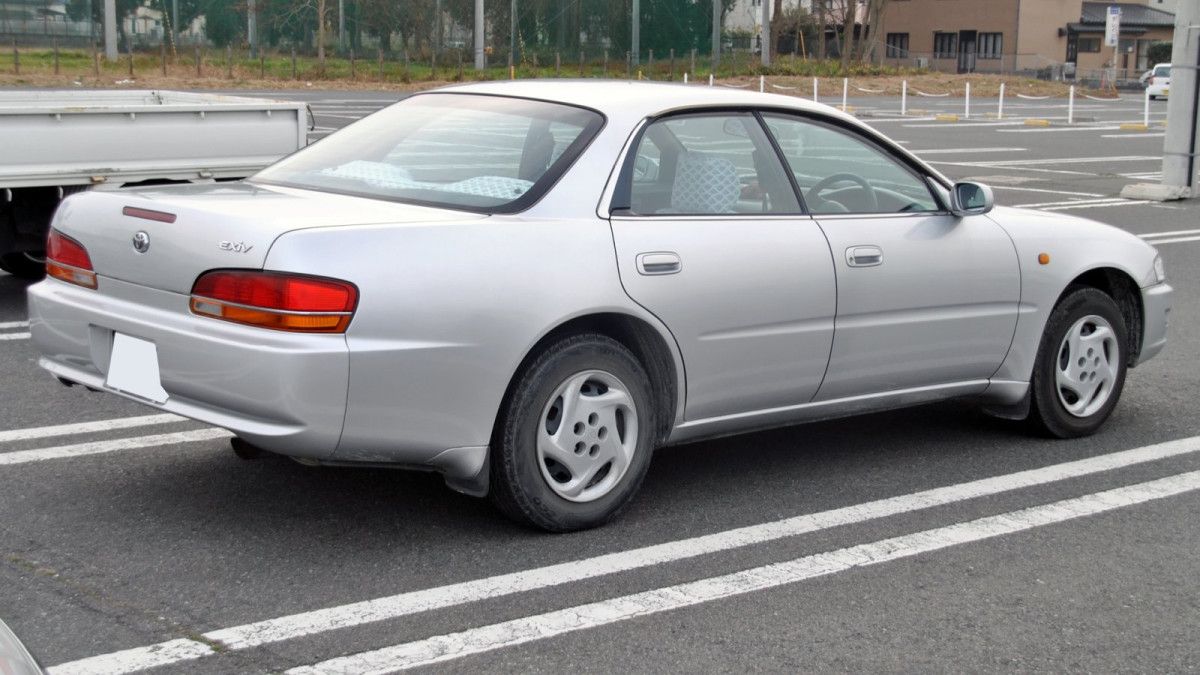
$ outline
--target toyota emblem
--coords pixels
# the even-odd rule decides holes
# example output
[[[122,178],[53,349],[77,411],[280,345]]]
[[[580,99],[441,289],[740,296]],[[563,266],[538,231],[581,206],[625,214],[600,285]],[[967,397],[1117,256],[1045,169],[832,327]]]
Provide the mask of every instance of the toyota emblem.
[[[133,237],[132,241],[134,249],[139,253],[144,253],[150,248],[150,239],[148,234],[143,231],[138,231]]]

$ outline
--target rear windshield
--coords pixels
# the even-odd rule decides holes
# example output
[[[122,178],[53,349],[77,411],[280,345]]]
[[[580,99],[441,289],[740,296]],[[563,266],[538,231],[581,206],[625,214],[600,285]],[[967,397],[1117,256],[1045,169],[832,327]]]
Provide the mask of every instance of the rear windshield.
[[[1171,66],[1157,66],[1154,71],[1154,76],[1158,77],[1160,76],[1165,77],[1170,75]]]
[[[458,94],[427,94],[413,96],[365,118],[257,173],[251,181],[488,213],[511,212],[529,207],[549,188],[602,126],[603,118],[594,111],[546,102],[494,96]]]

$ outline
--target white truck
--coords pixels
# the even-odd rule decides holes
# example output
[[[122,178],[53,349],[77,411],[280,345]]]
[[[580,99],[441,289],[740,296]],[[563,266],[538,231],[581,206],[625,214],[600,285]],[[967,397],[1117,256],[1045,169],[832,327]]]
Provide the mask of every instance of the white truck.
[[[310,117],[305,103],[212,94],[142,90],[79,91],[40,90],[36,91],[0,91],[0,269],[21,277],[36,278],[42,275],[45,239],[53,212],[63,197],[73,192],[178,182],[204,182],[241,178],[306,145]]]

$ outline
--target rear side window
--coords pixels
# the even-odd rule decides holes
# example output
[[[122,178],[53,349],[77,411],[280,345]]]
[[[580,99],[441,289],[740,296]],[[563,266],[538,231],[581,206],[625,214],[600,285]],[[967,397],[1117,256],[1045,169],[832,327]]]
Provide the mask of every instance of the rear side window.
[[[654,121],[646,129],[629,166],[630,206],[634,213],[645,215],[662,214],[712,215],[794,214],[800,212],[799,204],[781,163],[756,118],[750,113],[718,112],[674,116]]]

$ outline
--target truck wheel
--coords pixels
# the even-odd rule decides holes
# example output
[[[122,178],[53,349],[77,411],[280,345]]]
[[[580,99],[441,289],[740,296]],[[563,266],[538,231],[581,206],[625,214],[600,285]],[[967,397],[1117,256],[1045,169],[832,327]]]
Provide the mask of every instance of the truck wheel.
[[[543,351],[521,372],[501,415],[492,446],[492,500],[507,516],[521,523],[556,532],[586,529],[606,523],[631,500],[646,472],[652,454],[655,412],[647,376],[639,361],[620,343],[601,335],[585,334],[565,338]]]
[[[43,278],[45,271],[45,264],[31,259],[22,252],[14,252],[0,256],[0,269],[22,279],[37,280]]]

